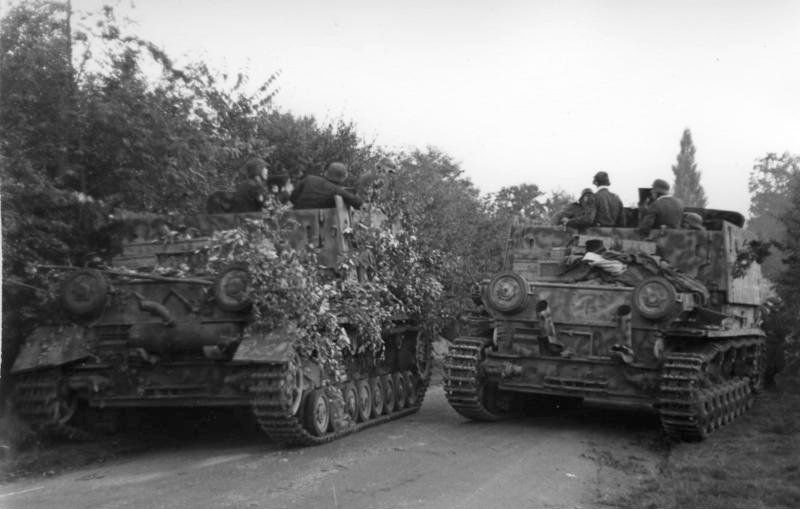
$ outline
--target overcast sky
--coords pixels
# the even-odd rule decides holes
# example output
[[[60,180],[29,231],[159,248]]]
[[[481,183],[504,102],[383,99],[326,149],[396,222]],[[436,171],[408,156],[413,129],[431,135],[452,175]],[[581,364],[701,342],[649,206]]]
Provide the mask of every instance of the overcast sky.
[[[493,192],[503,186],[529,182],[547,190],[562,189],[577,195],[599,169],[610,172],[613,187],[628,205],[636,200],[636,187],[649,185],[654,178],[674,179],[671,173],[683,128],[690,127],[697,149],[696,160],[711,207],[746,211],[748,204],[747,179],[754,160],[767,152],[800,151],[800,2],[792,1],[540,1],[430,0],[376,1],[136,0],[125,0],[117,8],[138,23],[138,34],[163,46],[171,56],[205,60],[213,67],[233,71],[244,69],[255,84],[279,70],[277,105],[298,114],[312,114],[322,121],[342,119],[355,121],[363,138],[396,150],[433,145],[450,154],[483,192]],[[98,0],[72,0],[76,9],[98,5]]]

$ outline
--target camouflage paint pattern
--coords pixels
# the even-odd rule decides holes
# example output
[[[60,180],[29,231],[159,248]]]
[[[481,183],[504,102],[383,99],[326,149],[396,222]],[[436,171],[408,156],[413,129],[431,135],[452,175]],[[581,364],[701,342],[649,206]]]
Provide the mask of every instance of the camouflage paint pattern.
[[[659,229],[644,239],[635,228],[592,227],[583,231],[531,224],[515,224],[511,231],[509,268],[527,281],[528,300],[525,308],[512,313],[503,313],[493,309],[484,291],[484,303],[495,321],[494,348],[489,350],[481,367],[502,389],[519,392],[575,396],[627,404],[652,405],[658,395],[660,360],[669,332],[676,327],[686,328],[698,337],[737,334],[737,330],[756,332],[756,303],[761,300],[758,293],[759,269],[754,263],[744,278],[732,278],[733,263],[744,242],[740,215],[723,211],[706,211],[707,231]],[[608,250],[629,254],[646,253],[704,284],[712,295],[706,313],[695,313],[695,298],[678,293],[679,300],[666,317],[655,320],[646,318],[636,312],[633,300],[634,287],[594,280],[576,282],[564,276],[569,256],[581,257],[586,251],[587,240],[600,239]],[[544,325],[536,314],[542,302],[546,302],[556,330],[556,339],[564,350],[553,349],[545,338]],[[629,343],[635,354],[632,362],[623,362],[614,350]]]

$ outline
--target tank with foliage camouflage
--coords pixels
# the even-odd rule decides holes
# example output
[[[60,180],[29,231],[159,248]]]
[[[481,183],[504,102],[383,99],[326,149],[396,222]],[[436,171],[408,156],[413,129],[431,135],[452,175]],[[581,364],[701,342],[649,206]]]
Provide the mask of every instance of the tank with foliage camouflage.
[[[417,412],[425,395],[430,373],[430,340],[420,321],[412,319],[407,306],[385,304],[398,298],[374,280],[383,261],[380,245],[354,247],[353,229],[371,230],[390,247],[400,245],[395,235],[375,227],[379,215],[366,213],[352,217],[338,196],[336,209],[284,210],[279,214],[255,213],[169,217],[150,214],[128,214],[119,221],[125,232],[120,251],[109,267],[64,270],[58,309],[27,338],[13,367],[14,403],[19,415],[37,431],[72,436],[82,435],[117,409],[157,407],[204,407],[249,408],[263,430],[278,442],[302,445],[319,444],[368,426]]]
[[[761,386],[765,343],[759,316],[761,268],[753,258],[753,242],[742,228],[744,220],[739,213],[706,209],[689,209],[702,217],[705,230],[661,229],[644,238],[636,228],[591,227],[583,231],[516,222],[511,228],[504,270],[483,282],[479,298],[487,314],[482,318],[485,332],[455,339],[445,364],[445,394],[453,409],[472,420],[493,421],[544,398],[583,400],[656,410],[666,434],[681,440],[701,440],[748,409]],[[636,224],[638,211],[626,208],[627,224]]]

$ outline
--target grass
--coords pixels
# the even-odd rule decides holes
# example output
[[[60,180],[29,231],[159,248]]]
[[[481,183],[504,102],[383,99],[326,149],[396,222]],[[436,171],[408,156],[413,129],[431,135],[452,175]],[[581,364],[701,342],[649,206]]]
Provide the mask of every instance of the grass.
[[[752,409],[731,424],[719,430],[702,443],[677,443],[672,445],[661,466],[657,475],[646,479],[631,492],[615,500],[615,505],[623,507],[662,508],[706,508],[713,509],[796,508],[800,507],[800,391],[792,390],[765,391],[757,399]]]

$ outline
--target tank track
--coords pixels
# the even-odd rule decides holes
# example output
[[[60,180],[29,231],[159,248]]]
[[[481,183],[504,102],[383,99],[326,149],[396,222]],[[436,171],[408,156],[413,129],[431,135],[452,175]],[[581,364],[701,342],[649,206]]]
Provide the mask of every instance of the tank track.
[[[62,399],[59,392],[61,377],[61,372],[57,369],[50,369],[16,374],[13,400],[15,409],[20,418],[30,425],[33,430],[41,434],[75,440],[89,440],[91,437],[90,433],[70,424],[71,416],[61,416],[62,409],[58,406]]]
[[[505,415],[493,412],[483,403],[479,367],[482,349],[485,343],[485,339],[477,338],[462,337],[455,340],[451,346],[444,363],[444,388],[446,399],[453,409],[461,415],[470,419],[481,421],[496,421],[505,417]]]
[[[253,395],[251,401],[252,410],[261,429],[272,439],[281,444],[303,446],[324,444],[369,427],[418,412],[422,404],[430,379],[413,375],[417,378],[416,391],[416,400],[413,405],[381,416],[371,418],[366,422],[353,423],[339,430],[328,431],[324,436],[315,436],[308,431],[303,424],[303,411],[293,415],[287,410],[289,405],[283,383],[285,378],[286,365],[277,363],[262,366],[260,371],[251,374],[250,391]]]
[[[763,342],[762,338],[754,338],[702,344],[689,352],[673,352],[666,354],[662,370],[658,408],[663,429],[671,437],[686,441],[698,441],[705,438],[714,431],[735,419],[752,405],[755,393],[760,389]],[[735,363],[727,363],[727,373],[711,373],[708,368],[715,363],[725,363],[725,357],[732,355]]]

